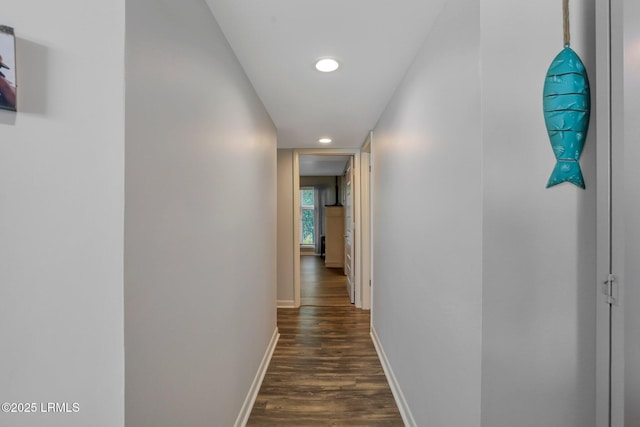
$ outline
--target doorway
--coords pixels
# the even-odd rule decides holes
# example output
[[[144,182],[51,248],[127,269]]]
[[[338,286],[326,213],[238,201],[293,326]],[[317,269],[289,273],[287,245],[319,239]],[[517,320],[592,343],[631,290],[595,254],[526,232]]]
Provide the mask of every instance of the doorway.
[[[363,297],[361,272],[362,260],[361,238],[363,231],[361,222],[361,206],[360,149],[298,149],[293,152],[293,165],[294,225],[293,241],[294,251],[294,302],[296,307],[301,305],[301,247],[300,243],[301,235],[301,214],[300,210],[301,202],[301,189],[308,185],[308,181],[301,177],[301,163],[304,170],[307,160],[324,160],[329,164],[331,159],[339,161],[344,160],[344,167],[340,172],[337,189],[335,185],[335,173],[329,175],[334,181],[333,201],[327,200],[324,221],[328,228],[331,221],[342,224],[342,229],[337,235],[340,240],[342,251],[336,255],[341,260],[336,264],[334,260],[329,260],[330,266],[345,268],[346,261],[350,263],[351,286],[353,290],[353,302],[356,307],[368,309],[370,305],[370,301],[363,302]],[[349,203],[350,211],[350,225],[344,215],[345,201],[345,183],[344,174],[348,162],[350,170],[349,194],[351,198]],[[330,255],[327,251],[331,242],[327,241],[330,236],[331,231],[320,228],[324,235],[318,233],[320,252],[324,251],[325,258]],[[350,257],[346,256],[347,238],[351,246],[349,247]],[[339,215],[337,219],[332,215]],[[366,292],[368,298],[369,292]]]

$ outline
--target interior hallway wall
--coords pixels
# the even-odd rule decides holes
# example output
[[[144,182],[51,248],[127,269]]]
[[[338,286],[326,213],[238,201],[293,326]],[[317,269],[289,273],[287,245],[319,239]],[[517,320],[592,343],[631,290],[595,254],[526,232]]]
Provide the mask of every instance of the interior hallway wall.
[[[375,196],[373,200],[374,269],[373,274],[373,325],[417,425],[434,427],[479,426],[480,418],[482,293],[481,270],[481,149],[479,50],[479,1],[451,0],[446,5],[418,55],[375,128],[373,150],[373,176]]]
[[[542,117],[542,87],[548,65],[562,47],[562,4],[552,0],[525,4],[499,0],[481,0],[475,3],[451,0],[445,8],[417,58],[375,129],[374,160],[374,327],[417,425],[510,427],[542,425],[593,426],[595,417],[595,342],[596,266],[595,131],[593,123],[581,162],[587,185],[586,191],[567,184],[551,189],[544,188],[555,162]],[[594,75],[594,1],[572,1],[572,45]]]
[[[538,426],[589,427],[595,424],[595,386],[596,224],[595,121],[593,117],[581,164],[586,183],[586,191],[567,183],[544,189],[555,163],[542,115],[542,91],[548,66],[563,47],[562,28],[562,3],[555,0],[516,2],[508,0],[481,0],[481,43],[483,138],[483,302],[482,425],[487,427]],[[573,49],[580,55],[591,77],[592,96],[595,96],[595,13],[593,0],[572,0],[571,5],[571,37]]]
[[[2,24],[14,27],[17,39],[18,112],[0,111],[0,286],[0,402],[37,402],[37,413],[0,413],[0,425],[15,427],[115,427],[124,425],[123,276],[124,167],[124,1],[44,0],[7,0],[2,2]],[[50,413],[41,411],[40,403],[67,403],[71,413]],[[76,413],[72,403],[78,403]]]
[[[289,307],[294,306],[294,249],[292,244],[294,231],[293,204],[293,149],[278,149],[277,152],[277,296],[278,306]]]
[[[129,0],[126,4],[126,158],[125,277],[126,424],[132,426],[233,426],[276,327],[276,130],[206,4],[200,0],[167,1]]]

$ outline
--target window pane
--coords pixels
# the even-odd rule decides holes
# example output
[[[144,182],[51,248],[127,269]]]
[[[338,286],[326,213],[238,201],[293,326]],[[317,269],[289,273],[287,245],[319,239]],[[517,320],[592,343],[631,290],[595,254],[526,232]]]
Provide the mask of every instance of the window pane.
[[[304,189],[302,190],[301,191],[301,205],[307,207],[313,207],[314,205],[314,189]]]
[[[306,244],[310,245],[314,244],[314,211],[310,209],[303,209],[301,218],[302,224],[302,234],[301,238],[302,240],[302,244]]]

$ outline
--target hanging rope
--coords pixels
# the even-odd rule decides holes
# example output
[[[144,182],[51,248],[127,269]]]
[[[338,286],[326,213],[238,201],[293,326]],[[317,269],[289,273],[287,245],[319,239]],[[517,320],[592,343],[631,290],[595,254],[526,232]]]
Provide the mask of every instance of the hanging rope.
[[[570,44],[570,34],[569,11],[569,0],[563,0],[563,26],[564,44],[567,48]]]

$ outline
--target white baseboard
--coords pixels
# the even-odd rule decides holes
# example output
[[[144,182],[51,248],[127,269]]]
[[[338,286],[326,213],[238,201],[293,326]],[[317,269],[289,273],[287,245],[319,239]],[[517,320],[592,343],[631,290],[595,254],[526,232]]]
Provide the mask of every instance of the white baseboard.
[[[277,308],[296,308],[295,302],[292,300],[277,300]]]
[[[270,341],[257,372],[234,425],[236,427],[244,427],[248,421],[254,404],[270,362],[280,336],[277,326]]]
[[[341,262],[325,262],[325,267],[330,268],[343,268],[344,266],[345,265]]]
[[[388,382],[397,405],[404,423],[406,427],[418,427],[414,419],[395,376],[383,349],[382,345],[373,326],[372,325],[370,334]]]

